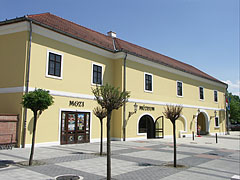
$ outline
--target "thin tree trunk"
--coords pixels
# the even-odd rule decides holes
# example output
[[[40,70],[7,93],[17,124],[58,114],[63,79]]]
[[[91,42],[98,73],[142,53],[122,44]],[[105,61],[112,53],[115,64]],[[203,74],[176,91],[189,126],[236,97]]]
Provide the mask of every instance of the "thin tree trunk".
[[[107,114],[107,180],[111,180],[111,149],[110,145],[111,147],[110,136],[110,125],[111,115],[112,111],[108,111]]]
[[[176,167],[176,136],[175,127],[176,129],[175,124],[175,120],[173,123],[173,134],[174,138],[173,136],[174,140],[174,167]]]
[[[126,141],[126,122],[124,118],[123,125],[123,141]]]
[[[103,130],[102,119],[100,119],[101,127],[101,136],[100,149],[100,155],[102,156],[103,142]]]
[[[34,112],[34,117],[33,130],[32,143],[30,156],[29,161],[29,166],[33,165],[32,164],[33,156],[34,153],[35,139],[36,126],[37,122],[37,112]]]

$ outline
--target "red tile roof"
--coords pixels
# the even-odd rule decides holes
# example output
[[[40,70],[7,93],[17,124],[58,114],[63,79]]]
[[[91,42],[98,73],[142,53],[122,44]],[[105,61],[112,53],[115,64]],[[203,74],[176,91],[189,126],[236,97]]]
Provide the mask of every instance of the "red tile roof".
[[[88,43],[110,51],[114,52],[113,42],[112,38],[108,36],[79,25],[67,20],[54,15],[49,13],[42,13],[44,14],[30,15],[26,16],[27,19],[33,20],[33,22],[51,29],[64,34]],[[119,38],[115,38],[116,49],[119,51],[124,51],[129,53],[146,59],[161,64],[198,76],[211,80],[224,84],[226,84],[209,75],[203,72],[192,66],[174,59],[158,53],[136,45],[120,39]]]

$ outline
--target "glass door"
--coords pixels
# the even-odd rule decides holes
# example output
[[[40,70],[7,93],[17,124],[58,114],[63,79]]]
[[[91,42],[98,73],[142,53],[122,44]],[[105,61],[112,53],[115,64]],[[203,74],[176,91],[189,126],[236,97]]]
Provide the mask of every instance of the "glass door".
[[[68,144],[81,143],[90,142],[89,133],[90,135],[90,129],[89,125],[90,113],[82,112],[62,112],[61,132],[61,144]]]

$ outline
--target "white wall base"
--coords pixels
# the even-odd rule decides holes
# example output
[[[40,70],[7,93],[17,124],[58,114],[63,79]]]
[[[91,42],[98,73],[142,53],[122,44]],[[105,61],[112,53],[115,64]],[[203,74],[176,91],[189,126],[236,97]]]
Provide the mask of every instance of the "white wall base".
[[[213,133],[209,133],[209,135],[214,136],[217,134],[216,133],[218,134],[217,135],[226,135],[226,132],[219,132]]]
[[[52,142],[38,143],[35,144],[35,147],[44,147],[53,146],[60,145],[60,142],[56,141],[58,142]],[[26,144],[25,147],[27,148],[31,148],[32,144]]]
[[[101,138],[97,138],[93,139],[90,139],[90,143],[100,142],[101,140]],[[103,138],[103,142],[106,142],[107,140],[107,138]]]

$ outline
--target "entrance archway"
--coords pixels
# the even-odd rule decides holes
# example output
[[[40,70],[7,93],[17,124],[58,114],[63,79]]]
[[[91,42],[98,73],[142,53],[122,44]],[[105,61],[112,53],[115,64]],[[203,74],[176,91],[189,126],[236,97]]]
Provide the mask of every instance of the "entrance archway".
[[[200,112],[197,117],[197,127],[196,127],[197,129],[200,125],[201,130],[200,131],[200,135],[207,135],[209,133],[208,126],[208,120],[207,116],[204,112]]]
[[[145,115],[141,117],[138,124],[138,133],[147,133],[147,138],[154,138],[155,136],[155,127],[153,118],[149,115]]]

